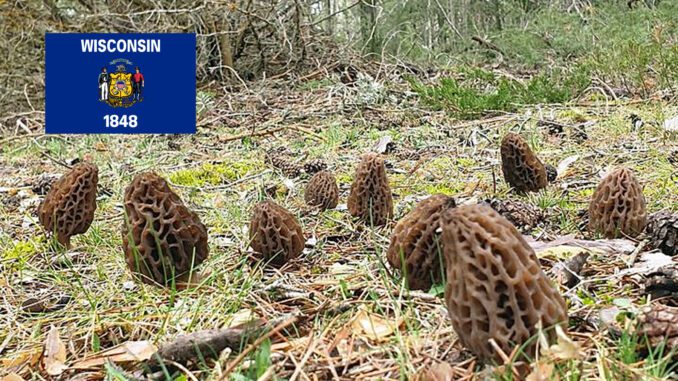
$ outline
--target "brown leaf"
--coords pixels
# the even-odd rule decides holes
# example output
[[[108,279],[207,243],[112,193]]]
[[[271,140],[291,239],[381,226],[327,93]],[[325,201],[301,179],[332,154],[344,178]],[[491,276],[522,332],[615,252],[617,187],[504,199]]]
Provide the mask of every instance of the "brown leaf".
[[[77,362],[70,367],[73,369],[88,369],[102,366],[107,361],[115,363],[127,363],[131,362],[136,363],[148,360],[157,350],[156,346],[149,341],[131,341],[102,351],[94,355]]]
[[[377,341],[385,340],[388,336],[392,335],[395,330],[399,327],[402,322],[402,320],[394,322],[374,313],[370,313],[361,308],[354,318],[352,322],[353,333],[361,337]]]
[[[60,339],[58,329],[52,325],[48,334],[47,335],[44,347],[43,360],[43,365],[48,375],[55,376],[61,375],[62,372],[68,368],[65,364],[66,358],[66,348],[64,344]]]
[[[59,330],[54,326],[52,326],[47,334],[47,338],[45,340],[45,351],[43,352],[42,363],[45,368],[45,371],[51,376],[58,376],[65,370],[69,368],[66,365],[66,347],[59,336]]]
[[[551,381],[560,380],[557,374],[555,375],[553,374],[554,366],[552,363],[537,363],[534,368],[532,372],[527,376],[526,381]]]
[[[24,381],[24,379],[22,377],[15,373],[11,373],[7,375],[1,378],[0,377],[0,381]]]

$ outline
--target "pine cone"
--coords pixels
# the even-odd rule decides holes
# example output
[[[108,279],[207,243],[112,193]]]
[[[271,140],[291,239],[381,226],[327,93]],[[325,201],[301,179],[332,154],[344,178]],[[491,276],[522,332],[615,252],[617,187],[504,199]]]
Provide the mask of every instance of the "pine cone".
[[[266,160],[270,163],[276,168],[282,171],[285,176],[292,178],[297,177],[301,174],[302,170],[301,166],[293,162],[292,157],[293,152],[286,147],[277,147],[267,151],[265,155]]]
[[[545,166],[547,177],[547,181],[550,183],[554,182],[557,178],[558,175],[557,170],[555,167],[549,164],[545,164]]]
[[[676,150],[674,150],[670,153],[668,157],[668,161],[673,164],[678,165],[678,149]]]
[[[519,230],[523,233],[527,233],[529,232],[539,225],[540,222],[544,220],[545,216],[541,210],[529,204],[518,201],[493,199],[486,201],[492,208],[512,223]]]
[[[326,162],[321,159],[313,159],[306,162],[303,167],[304,171],[309,174],[314,174],[326,169],[328,167]]]
[[[665,211],[653,214],[649,219],[646,229],[647,232],[650,237],[652,246],[659,249],[665,254],[671,256],[678,254],[678,213],[672,213]]]

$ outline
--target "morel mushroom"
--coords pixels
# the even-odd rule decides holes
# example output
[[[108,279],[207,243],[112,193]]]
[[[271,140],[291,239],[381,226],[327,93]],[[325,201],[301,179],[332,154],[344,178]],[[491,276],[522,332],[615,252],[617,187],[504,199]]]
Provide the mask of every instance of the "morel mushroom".
[[[387,253],[388,262],[396,269],[404,270],[407,280],[410,289],[429,290],[433,284],[438,283],[443,279],[444,263],[441,246],[439,245],[440,235],[439,231],[440,225],[440,217],[447,209],[455,207],[455,199],[441,194],[436,194],[420,202],[415,208],[396,224]]]
[[[351,215],[374,225],[384,225],[393,215],[393,203],[391,191],[386,174],[383,160],[377,153],[369,153],[364,155],[356,170],[355,178],[352,184],[348,200],[348,208]]]
[[[126,220],[123,224],[122,231],[123,248],[128,268],[145,283],[166,286],[191,274],[209,255],[208,238],[207,230],[196,213],[188,209],[178,195],[171,190],[167,182],[155,173],[148,172],[137,175],[125,191],[124,200]]]
[[[303,251],[305,241],[302,230],[296,218],[288,211],[284,208],[271,201],[264,201],[255,206],[250,223],[249,229],[250,245],[254,251],[263,254],[264,258],[272,264],[278,266],[284,265],[291,259],[298,257]]]
[[[646,203],[641,188],[631,170],[622,167],[613,171],[602,180],[596,189],[589,205],[590,229],[601,234],[607,238],[617,238],[623,235],[635,237],[644,230],[647,218],[646,209]]]
[[[557,324],[563,324],[566,328],[567,312],[564,300],[545,275],[534,252],[513,225],[489,206],[481,204],[449,209],[443,216],[442,244],[446,261],[446,282],[445,297],[452,324],[462,343],[483,361],[502,361],[490,340],[493,340],[504,353],[509,354],[517,347],[526,344],[524,354],[534,355],[534,345],[527,343],[538,331],[538,326],[548,329]],[[553,330],[547,330],[547,337],[553,339]]]
[[[323,170],[311,177],[305,189],[304,197],[307,204],[313,206],[318,206],[322,209],[333,209],[337,206],[339,198],[339,189],[335,178],[330,171]]]
[[[520,135],[513,133],[508,133],[503,139],[501,143],[501,149],[502,169],[506,182],[517,191],[522,193],[529,192],[535,192],[547,186],[547,173],[544,164],[540,161]]]
[[[38,211],[39,221],[46,231],[54,234],[59,243],[70,249],[70,240],[71,236],[85,233],[89,228],[93,220],[95,211],[97,207],[96,202],[98,179],[98,169],[95,165],[88,163],[79,163],[59,179],[53,183],[44,200],[40,205]]]

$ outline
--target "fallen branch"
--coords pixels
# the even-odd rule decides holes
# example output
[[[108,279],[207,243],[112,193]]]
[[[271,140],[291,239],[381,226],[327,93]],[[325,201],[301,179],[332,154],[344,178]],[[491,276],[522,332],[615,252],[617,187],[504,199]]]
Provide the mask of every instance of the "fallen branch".
[[[259,338],[253,345],[257,344],[263,338],[269,337],[297,320],[296,316],[286,318],[281,324],[279,319],[267,322],[261,319],[231,328],[200,331],[178,337],[173,341],[162,346],[146,363],[151,372],[158,370],[163,365],[170,365],[174,362],[184,365],[193,360],[200,359],[217,358],[224,349],[229,348],[235,352],[240,352],[248,342],[255,338]],[[249,351],[245,350],[245,354]]]

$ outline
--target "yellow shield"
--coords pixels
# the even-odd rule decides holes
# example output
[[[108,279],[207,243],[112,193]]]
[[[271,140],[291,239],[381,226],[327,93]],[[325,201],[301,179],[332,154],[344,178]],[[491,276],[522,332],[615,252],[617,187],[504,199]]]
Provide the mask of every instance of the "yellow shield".
[[[110,95],[113,97],[118,97],[122,98],[129,97],[132,93],[132,88],[131,73],[111,73],[110,76]]]

